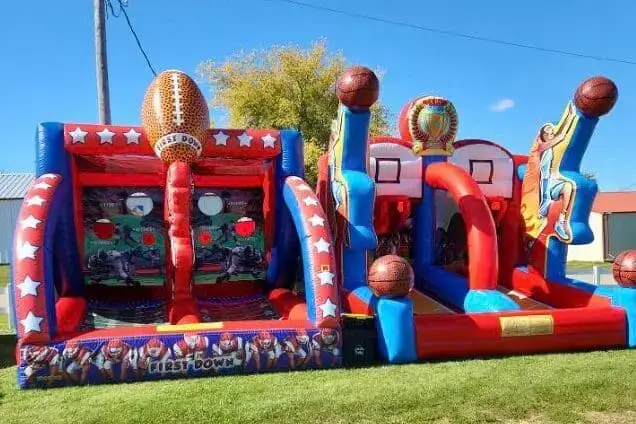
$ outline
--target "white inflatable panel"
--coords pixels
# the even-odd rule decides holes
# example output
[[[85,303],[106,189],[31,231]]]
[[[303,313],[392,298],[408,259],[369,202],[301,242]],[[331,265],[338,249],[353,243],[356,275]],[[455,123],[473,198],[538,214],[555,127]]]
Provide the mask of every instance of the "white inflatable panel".
[[[393,143],[378,143],[370,145],[370,155],[369,174],[376,184],[376,196],[407,196],[411,198],[420,198],[422,191],[422,158],[414,155],[411,149],[401,145]]]
[[[512,197],[514,170],[514,163],[512,157],[504,150],[498,146],[486,143],[476,142],[470,142],[467,144],[456,148],[453,155],[449,159],[449,161],[465,169],[468,174],[472,176],[487,197],[503,197],[508,199]]]

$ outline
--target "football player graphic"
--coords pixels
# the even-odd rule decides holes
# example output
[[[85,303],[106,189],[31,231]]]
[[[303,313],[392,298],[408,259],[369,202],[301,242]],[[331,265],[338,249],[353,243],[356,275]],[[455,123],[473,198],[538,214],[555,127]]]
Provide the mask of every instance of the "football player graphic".
[[[305,329],[298,329],[296,333],[287,337],[283,345],[284,350],[287,355],[290,367],[291,369],[300,368],[306,368],[308,365],[313,355],[314,350],[319,348],[315,341],[311,339]]]
[[[265,355],[267,358],[266,369],[270,369],[276,366],[278,359],[281,354],[281,347],[276,337],[273,337],[268,331],[261,331],[258,335],[253,337],[247,349],[246,367],[250,363],[252,359],[254,360],[255,370],[257,371],[261,370],[261,355]]]
[[[198,334],[185,334],[182,340],[180,340],[173,345],[173,352],[175,359],[183,359],[191,361],[205,358],[209,344],[209,338]]]
[[[229,281],[231,277],[239,273],[249,272],[255,278],[259,278],[261,270],[260,268],[264,261],[262,253],[248,244],[247,246],[237,246],[232,248],[225,262],[225,269],[222,274],[217,277],[216,284]]]
[[[152,338],[138,349],[137,374],[140,377],[147,373],[151,362],[157,362],[164,363],[170,358],[171,354],[170,350],[167,345],[157,338]]]
[[[104,344],[98,351],[94,363],[103,375],[104,379],[114,381],[114,373],[113,368],[115,364],[120,364],[120,370],[119,377],[120,381],[124,381],[127,377],[127,371],[129,367],[136,371],[137,359],[137,352],[128,344],[119,339],[113,339]]]
[[[245,347],[242,338],[235,336],[228,332],[224,332],[220,337],[218,344],[213,344],[212,350],[214,356],[227,358],[231,360],[233,367],[238,370],[243,368],[245,357]]]
[[[67,381],[72,384],[85,384],[90,369],[92,364],[92,352],[84,346],[80,345],[78,341],[74,340],[70,340],[66,344],[62,354],[62,371]]]
[[[47,379],[47,386],[50,386],[60,376],[59,372],[60,358],[59,352],[56,348],[47,346],[29,346],[22,349],[21,355],[23,363],[27,363],[24,369],[24,373],[27,379],[27,385],[33,385],[36,381],[38,372],[39,372],[48,368],[49,373]]]
[[[314,352],[314,356],[317,366],[321,367],[323,364],[321,354],[324,352],[328,352],[332,357],[331,365],[334,366],[338,364],[340,358],[339,339],[337,331],[331,328],[325,328],[313,336],[313,340],[317,346]]]

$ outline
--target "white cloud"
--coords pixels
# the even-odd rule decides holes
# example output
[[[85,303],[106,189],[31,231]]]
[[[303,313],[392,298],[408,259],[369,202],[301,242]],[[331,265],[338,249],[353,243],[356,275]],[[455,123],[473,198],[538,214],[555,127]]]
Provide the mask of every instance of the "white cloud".
[[[514,100],[505,98],[506,99],[501,99],[496,103],[490,106],[490,109],[495,112],[502,112],[515,106],[515,102]]]

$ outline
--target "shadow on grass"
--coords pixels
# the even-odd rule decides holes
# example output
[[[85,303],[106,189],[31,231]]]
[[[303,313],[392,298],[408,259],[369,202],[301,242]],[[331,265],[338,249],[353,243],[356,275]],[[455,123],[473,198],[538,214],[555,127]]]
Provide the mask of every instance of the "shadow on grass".
[[[0,335],[0,369],[11,367],[16,365],[15,360],[15,351],[16,339],[15,335]]]
[[[345,363],[339,368],[352,370],[357,369],[369,369],[388,366],[398,365],[421,364],[434,364],[455,363],[470,362],[478,360],[483,361],[494,361],[512,358],[543,357],[547,355],[568,355],[575,356],[586,353],[611,352],[627,350],[627,347],[609,347],[600,349],[590,349],[558,350],[543,352],[534,352],[506,353],[483,355],[476,355],[464,357],[441,357],[419,358],[416,361],[396,364],[391,364],[381,359],[377,358],[365,363]]]

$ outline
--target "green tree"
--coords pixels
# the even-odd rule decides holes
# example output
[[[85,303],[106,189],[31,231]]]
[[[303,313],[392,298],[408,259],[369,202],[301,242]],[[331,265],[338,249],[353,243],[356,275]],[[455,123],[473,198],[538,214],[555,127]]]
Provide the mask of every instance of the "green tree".
[[[295,45],[274,46],[268,49],[237,53],[220,64],[210,60],[201,63],[198,68],[198,75],[212,86],[212,107],[224,109],[227,113],[230,127],[294,128],[300,131],[305,142],[306,178],[310,184],[315,185],[317,174],[317,158],[327,150],[331,123],[336,116],[338,104],[335,88],[336,80],[348,65],[342,53],[329,53],[324,40],[318,40],[306,51]],[[388,108],[378,102],[372,107],[371,135],[382,135],[390,133],[389,123],[390,115]]]

